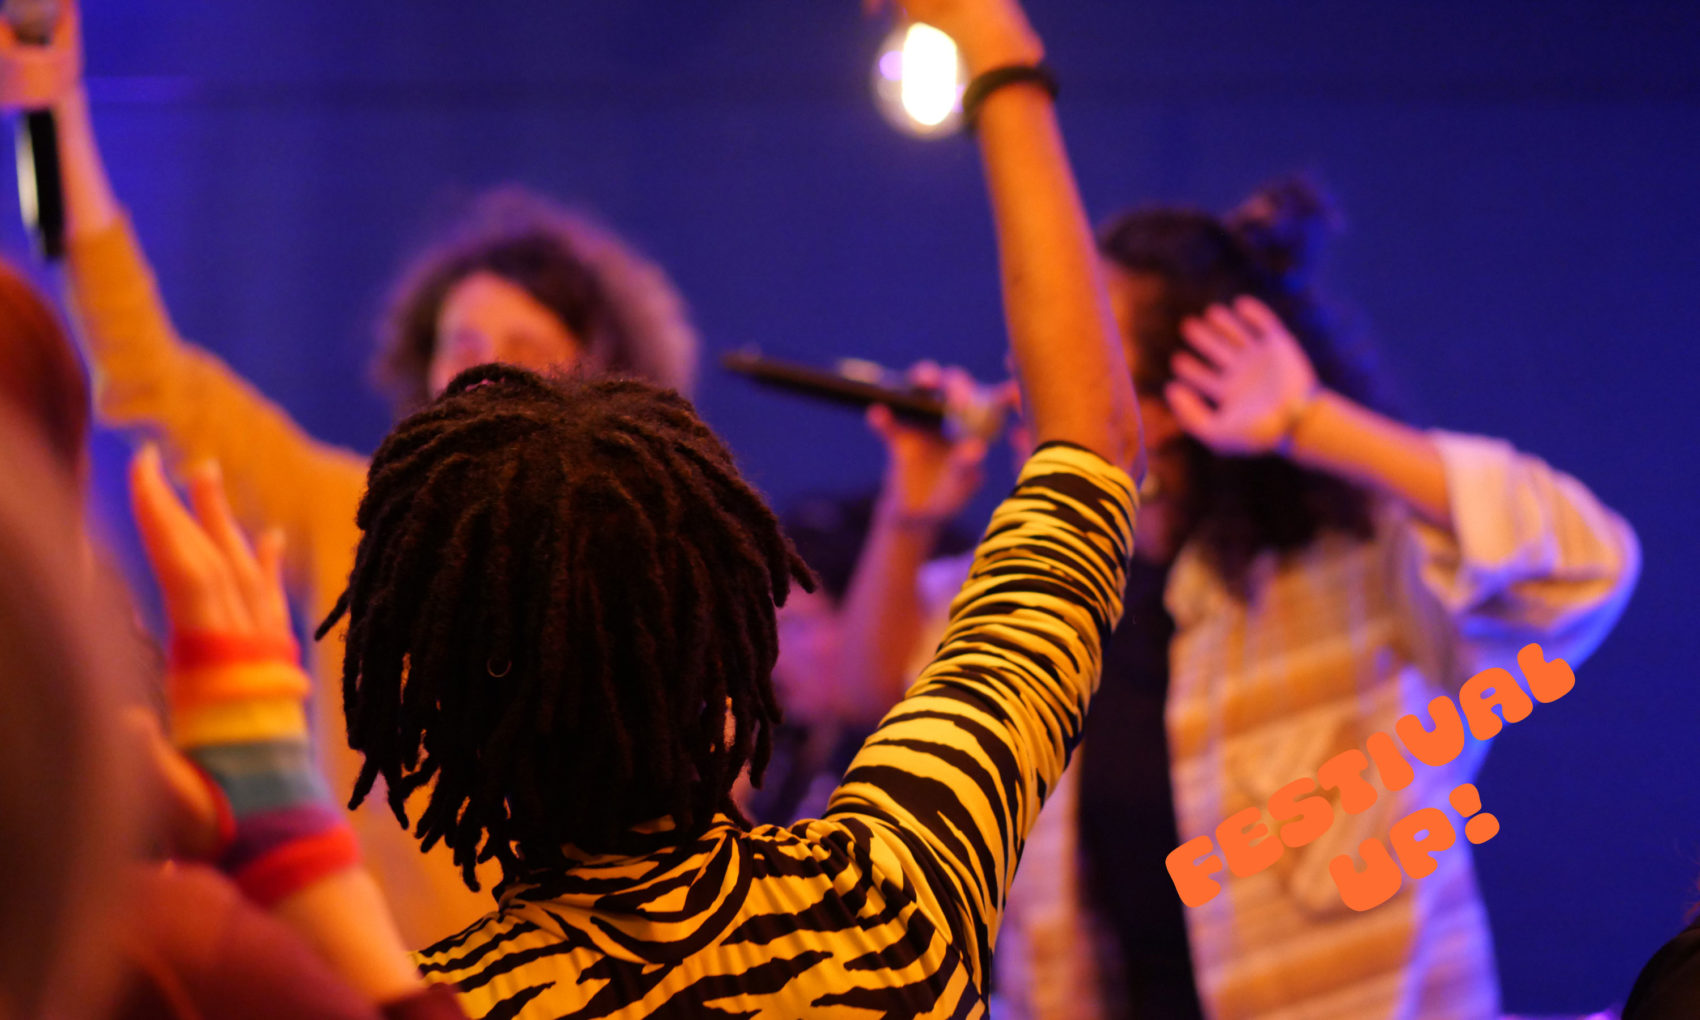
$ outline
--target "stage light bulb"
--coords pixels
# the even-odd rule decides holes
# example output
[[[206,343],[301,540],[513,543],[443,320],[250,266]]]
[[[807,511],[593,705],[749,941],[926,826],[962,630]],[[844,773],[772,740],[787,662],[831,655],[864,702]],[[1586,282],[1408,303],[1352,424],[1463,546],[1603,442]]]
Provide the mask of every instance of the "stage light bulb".
[[[881,110],[894,125],[909,133],[924,137],[941,135],[956,130],[960,121],[960,99],[965,86],[965,69],[955,43],[948,35],[928,25],[915,23],[900,28],[887,38],[875,66],[874,87]]]

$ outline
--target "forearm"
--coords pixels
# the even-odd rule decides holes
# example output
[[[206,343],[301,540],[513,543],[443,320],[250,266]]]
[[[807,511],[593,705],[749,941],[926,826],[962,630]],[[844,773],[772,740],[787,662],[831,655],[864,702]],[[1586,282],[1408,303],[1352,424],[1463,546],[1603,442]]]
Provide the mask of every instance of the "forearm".
[[[848,719],[868,723],[876,722],[902,695],[909,667],[923,632],[925,610],[918,589],[919,574],[936,542],[937,525],[905,519],[895,512],[881,508],[877,513],[846,595],[840,661],[840,707]]]
[[[167,687],[174,740],[221,796],[224,841],[217,860],[246,896],[296,929],[342,977],[376,1004],[400,999],[419,989],[421,982],[375,882],[362,867],[349,825],[313,767],[303,697],[311,684],[295,663],[293,641],[269,631],[249,633],[181,630],[189,609],[181,600],[169,608],[173,618],[172,665]],[[146,517],[151,546],[161,545],[159,519]],[[247,616],[259,616],[259,602],[245,607]]]
[[[140,430],[158,441],[174,466],[214,458],[224,466],[241,519],[254,531],[280,526],[288,535],[292,574],[304,572],[316,531],[353,518],[345,516],[364,488],[364,461],[344,450],[314,442],[291,418],[219,358],[181,338],[171,320],[146,255],[107,186],[87,128],[86,110],[79,121],[80,94],[59,104],[66,112],[66,173],[71,230],[63,270],[71,318],[90,365],[96,417],[104,426]]]
[[[1129,371],[1103,283],[1094,241],[1080,200],[1050,99],[1037,87],[1014,84],[991,93],[980,110],[978,128],[998,238],[1006,315],[1026,411],[1039,443],[1061,439],[1096,451],[1139,478],[1143,473],[1143,457]],[[982,44],[979,49],[964,48],[975,74],[1006,64],[1035,62],[1041,53],[1036,40],[1029,43]]]
[[[1397,572],[1411,645],[1441,646],[1462,639],[1471,663],[1509,657],[1531,640],[1576,666],[1600,643],[1624,608],[1639,575],[1641,555],[1634,529],[1579,481],[1501,440],[1437,431],[1427,434],[1445,466],[1452,509],[1449,528],[1407,527],[1395,531]]]
[[[386,1004],[420,991],[424,985],[373,878],[363,869],[355,868],[327,876],[276,905],[273,912],[303,936],[345,981],[376,1004]]]
[[[1330,391],[1323,391],[1300,419],[1292,435],[1291,457],[1300,465],[1339,476],[1403,502],[1424,520],[1449,531],[1453,525],[1446,473],[1438,448],[1424,433],[1371,410]]]
[[[1020,848],[1067,764],[1100,674],[1099,642],[1119,621],[1134,514],[1133,486],[1127,475],[1092,452],[1050,445],[1030,458],[1012,495],[999,506],[979,546],[972,572],[957,598],[945,640],[922,675],[863,746],[830,804],[826,818],[859,814],[883,828],[904,833],[898,854],[930,859],[933,866],[907,868],[930,917],[950,928],[957,945],[972,948],[977,934],[995,930]]]
[[[55,121],[58,134],[61,182],[65,199],[67,236],[72,239],[94,236],[114,225],[122,214],[106,173],[94,135],[85,88],[78,86],[54,107]]]

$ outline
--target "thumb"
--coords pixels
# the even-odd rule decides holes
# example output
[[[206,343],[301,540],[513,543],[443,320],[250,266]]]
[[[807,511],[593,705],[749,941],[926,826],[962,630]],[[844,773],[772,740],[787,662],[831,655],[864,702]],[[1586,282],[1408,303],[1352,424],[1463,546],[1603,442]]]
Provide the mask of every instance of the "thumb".
[[[897,427],[894,414],[888,406],[878,404],[869,407],[866,416],[866,420],[871,430],[888,445],[895,441]]]
[[[1173,415],[1184,431],[1208,443],[1213,439],[1216,433],[1216,415],[1198,392],[1186,384],[1176,381],[1168,384],[1164,390],[1164,396]]]
[[[979,467],[985,460],[988,450],[987,444],[983,439],[973,438],[957,444],[951,453],[952,466],[959,471],[969,470]]]

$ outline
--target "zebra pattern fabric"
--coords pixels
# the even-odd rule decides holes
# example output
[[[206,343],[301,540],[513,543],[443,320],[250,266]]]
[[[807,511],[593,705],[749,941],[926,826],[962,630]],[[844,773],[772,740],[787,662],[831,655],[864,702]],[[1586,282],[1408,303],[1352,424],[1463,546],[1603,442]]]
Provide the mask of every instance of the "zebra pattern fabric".
[[[568,870],[519,878],[500,889],[498,910],[416,956],[427,981],[457,984],[468,1015],[485,1018],[732,1017],[983,1017],[985,979],[1004,901],[1027,835],[1076,745],[1100,672],[1102,643],[1119,620],[1137,499],[1130,477],[1088,450],[1050,443],[1035,454],[989,524],[969,578],[953,605],[950,626],[931,664],[858,753],[822,819],[743,831],[724,818],[693,842],[633,856],[587,857]]]

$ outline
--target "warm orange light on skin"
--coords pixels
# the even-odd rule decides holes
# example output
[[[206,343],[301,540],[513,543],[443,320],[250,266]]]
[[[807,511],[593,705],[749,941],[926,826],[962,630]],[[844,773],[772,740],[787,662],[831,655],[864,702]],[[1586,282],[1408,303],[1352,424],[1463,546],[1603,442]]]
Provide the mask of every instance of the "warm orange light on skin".
[[[550,309],[517,284],[486,270],[469,274],[450,288],[438,313],[436,343],[427,372],[432,393],[441,393],[455,376],[467,368],[495,361],[539,372],[572,367],[583,353],[582,344]]]

